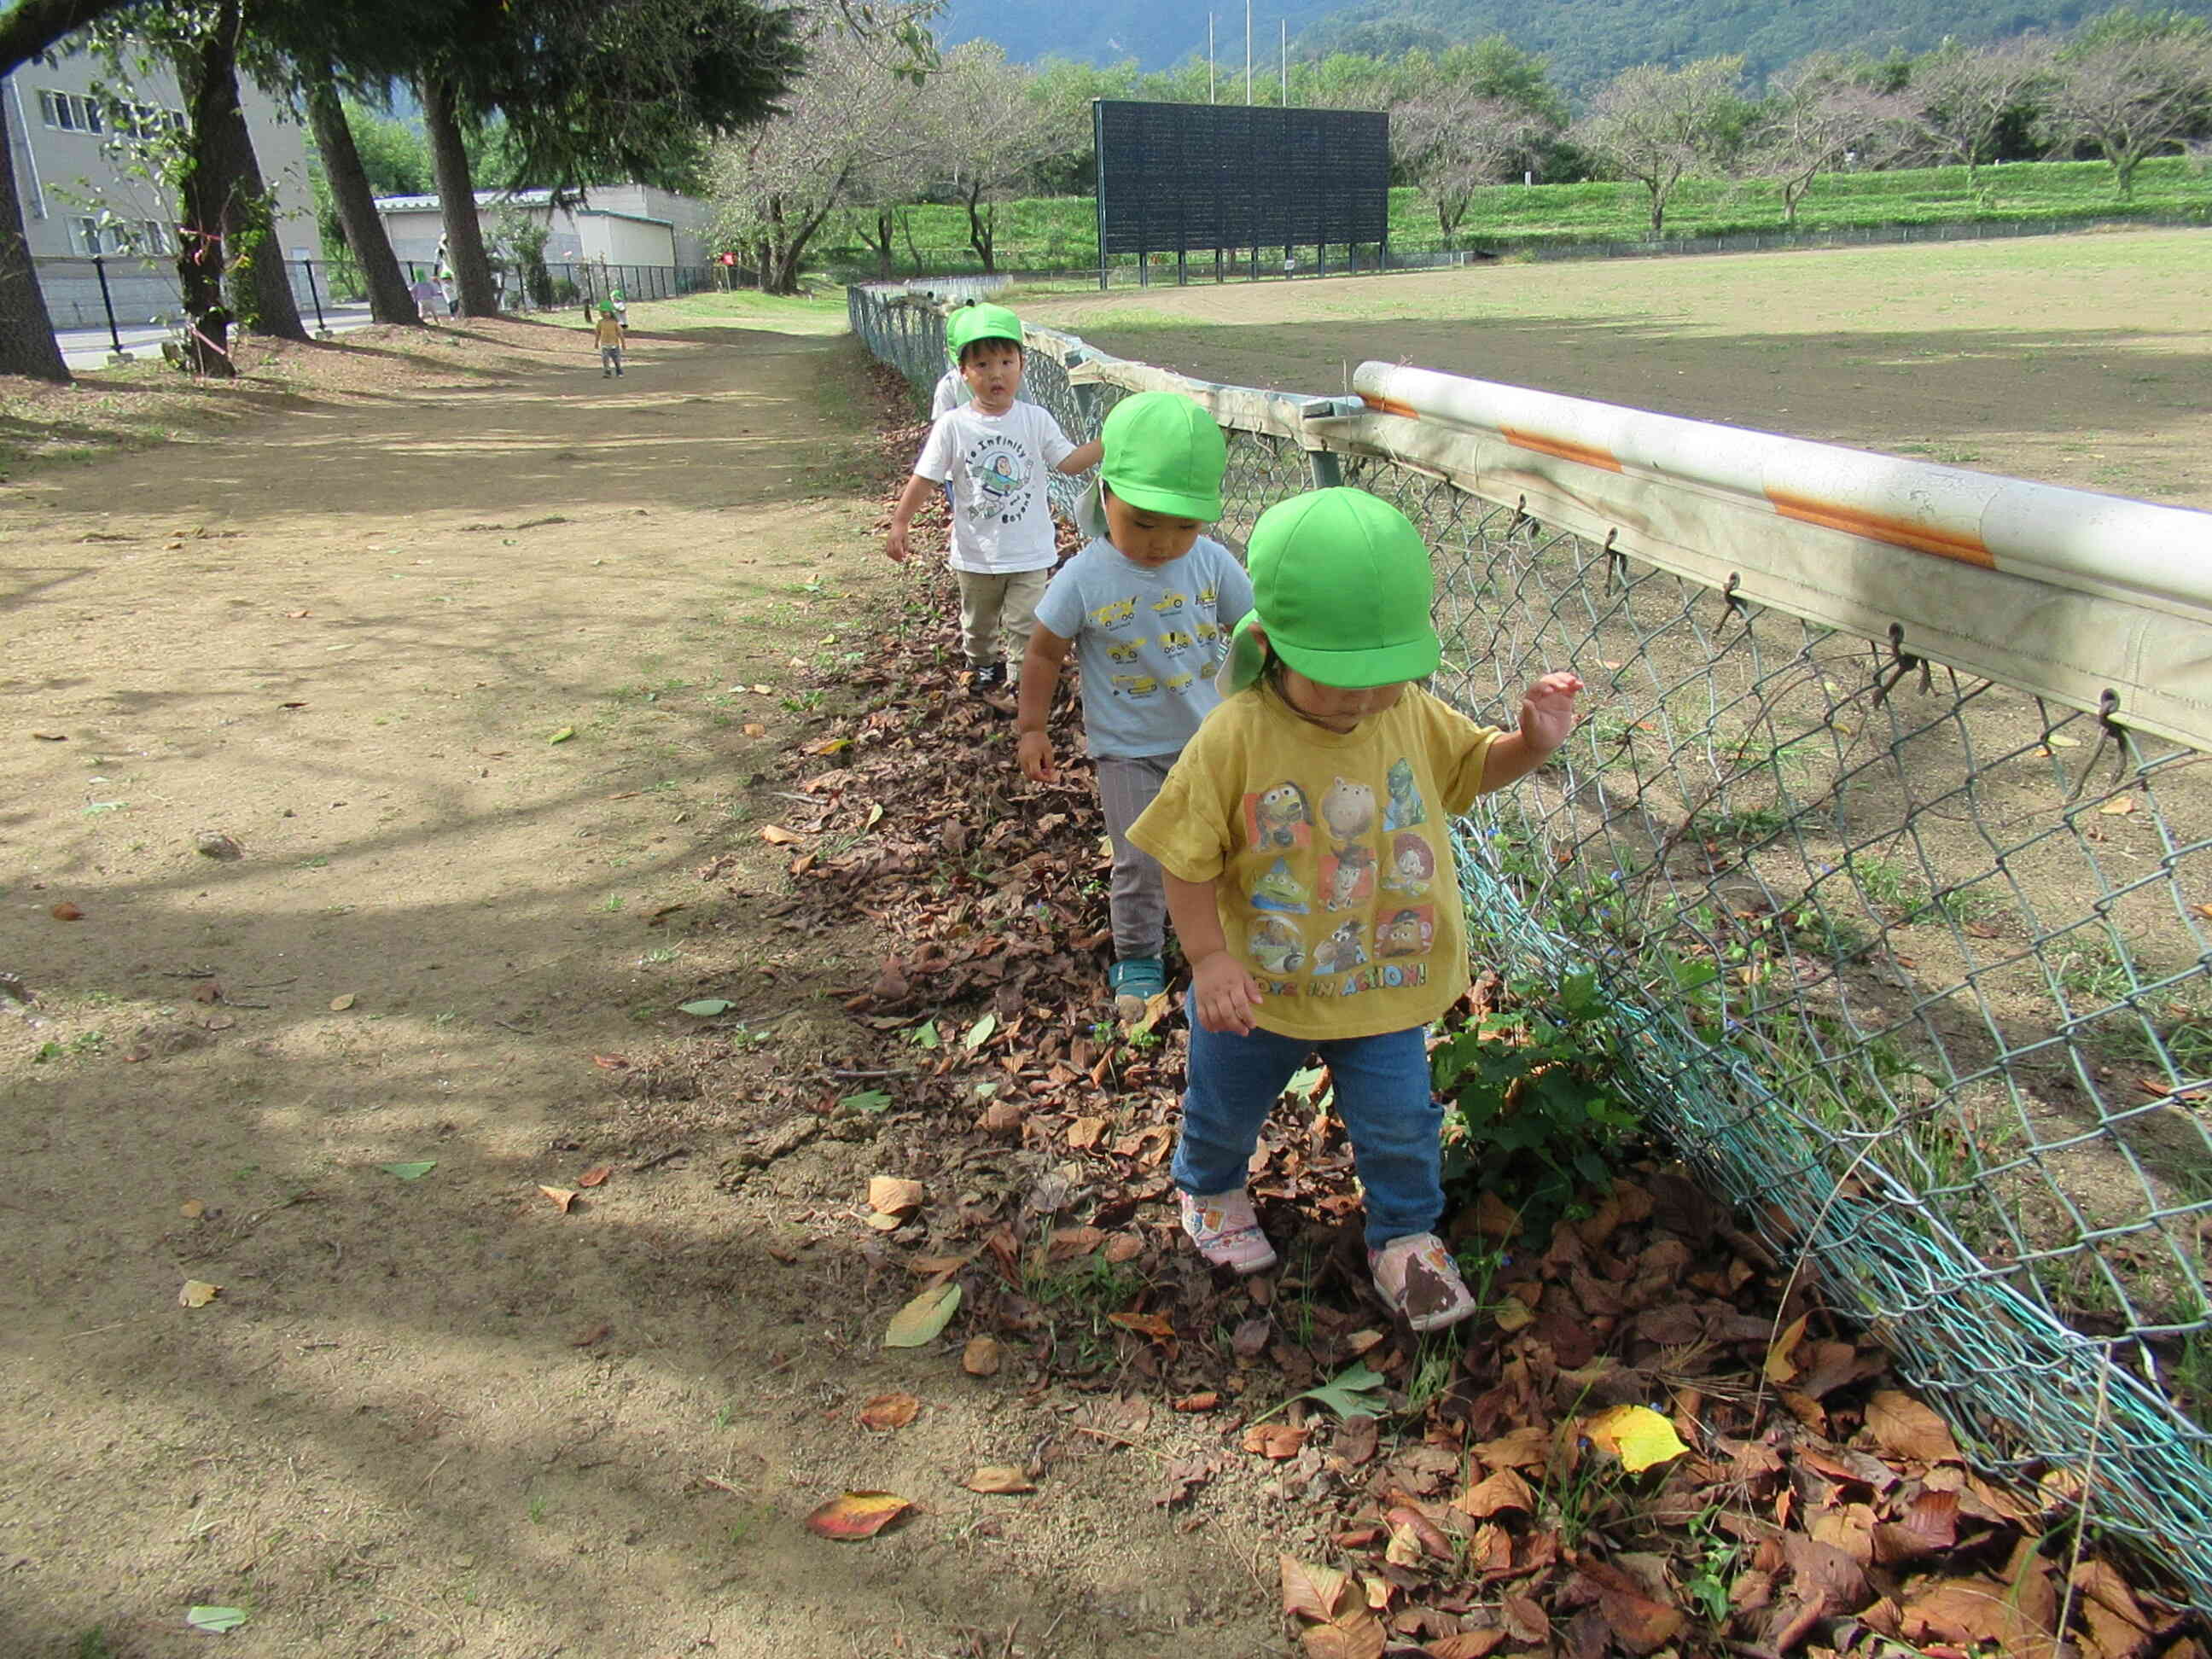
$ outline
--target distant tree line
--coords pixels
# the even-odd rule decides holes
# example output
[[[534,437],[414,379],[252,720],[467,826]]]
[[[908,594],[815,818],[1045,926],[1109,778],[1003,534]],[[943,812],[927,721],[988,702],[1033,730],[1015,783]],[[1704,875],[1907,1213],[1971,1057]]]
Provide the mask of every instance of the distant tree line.
[[[2212,143],[2212,27],[2184,11],[2119,9],[2059,34],[2023,36],[1988,46],[1951,44],[1917,56],[1814,52],[1750,84],[1740,55],[1629,68],[1592,92],[1577,118],[1542,59],[1501,34],[1435,52],[1420,46],[1389,56],[1337,52],[1288,65],[1288,100],[1297,106],[1389,110],[1395,183],[1419,187],[1447,243],[1463,234],[1481,191],[1504,181],[1633,180],[1647,192],[1650,234],[1663,235],[1669,202],[1684,179],[1723,173],[1775,179],[1790,222],[1817,177],[1848,167],[1865,169],[2065,156],[2104,158],[2123,199],[2144,158]],[[765,287],[788,290],[817,237],[867,247],[880,276],[892,275],[902,251],[919,266],[907,210],[920,203],[960,204],[971,250],[986,271],[997,268],[997,206],[1018,195],[1087,195],[1095,190],[1091,100],[1104,98],[1193,103],[1244,101],[1245,81],[1194,59],[1165,72],[1052,60],[1023,67],[984,40],[953,48],[920,81],[865,40],[810,44],[808,69],[784,97],[782,113],[710,148],[705,174],[729,245],[745,248]],[[1281,76],[1255,76],[1253,102],[1282,102]],[[918,4],[902,15],[918,27],[927,16]]]

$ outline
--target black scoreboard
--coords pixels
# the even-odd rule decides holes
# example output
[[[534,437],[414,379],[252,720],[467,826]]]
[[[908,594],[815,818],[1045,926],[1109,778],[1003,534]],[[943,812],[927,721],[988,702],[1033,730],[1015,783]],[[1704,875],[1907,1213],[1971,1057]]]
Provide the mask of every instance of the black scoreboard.
[[[1110,256],[1386,241],[1390,174],[1387,112],[1227,105],[1181,105],[1104,100],[1094,101],[1099,245],[1102,262]]]

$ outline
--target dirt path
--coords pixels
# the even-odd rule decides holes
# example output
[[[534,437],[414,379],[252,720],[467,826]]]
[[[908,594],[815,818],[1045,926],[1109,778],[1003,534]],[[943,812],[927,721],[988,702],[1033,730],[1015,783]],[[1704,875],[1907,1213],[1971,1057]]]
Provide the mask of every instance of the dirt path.
[[[0,1386],[0,1644],[11,1653],[152,1656],[207,1650],[185,1616],[195,1603],[246,1609],[224,1652],[251,1655],[1126,1654],[1202,1641],[1221,1659],[1279,1648],[1250,1571],[1251,1517],[1221,1511],[1202,1532],[1131,1494],[1159,1455],[1066,1434],[1060,1401],[875,1346],[884,1310],[908,1293],[851,1249],[866,1149],[832,1140],[782,1159],[732,1197],[717,1166],[781,1079],[835,1063],[842,1025],[818,995],[851,966],[840,939],[798,937],[767,915],[782,863],[753,833],[774,800],[768,766],[891,595],[865,505],[868,398],[848,342],[727,329],[653,337],[648,322],[625,381],[605,383],[565,332],[501,325],[501,362],[439,387],[307,398],[225,438],[33,477],[1,492],[0,976],[0,1122],[12,1175],[0,1205],[7,1360]],[[922,1513],[867,1546],[825,1543],[798,1522],[843,1488],[891,1487]],[[979,1462],[1044,1468],[1036,1498],[975,1497],[957,1485]],[[854,1421],[858,1403],[888,1389],[922,1396],[921,1420],[881,1437]],[[692,1039],[676,1004],[708,994],[733,1001],[750,1025]],[[538,1186],[574,1187],[596,1164],[614,1171],[563,1215]],[[702,889],[697,867],[720,855],[738,879]],[[208,1306],[179,1305],[187,1279],[222,1287]]]

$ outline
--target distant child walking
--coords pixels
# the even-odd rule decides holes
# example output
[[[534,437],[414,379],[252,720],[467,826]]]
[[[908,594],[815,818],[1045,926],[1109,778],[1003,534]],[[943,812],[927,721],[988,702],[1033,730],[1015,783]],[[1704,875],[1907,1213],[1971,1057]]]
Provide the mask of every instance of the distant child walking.
[[[1139,1018],[1150,997],[1164,993],[1166,899],[1158,861],[1127,840],[1127,830],[1158,793],[1178,755],[1221,698],[1212,682],[1231,631],[1251,608],[1252,586],[1227,548],[1200,533],[1219,515],[1226,447],[1218,425],[1195,401],[1171,392],[1143,392],[1116,404],[1102,428],[1101,481],[1078,507],[1078,526],[1093,538],[1053,576],[1040,602],[1021,671],[1017,759],[1028,777],[1049,783],[1057,775],[1046,725],[1061,667],[1072,649],[1079,665],[1084,728],[1115,856],[1109,897],[1115,957],[1108,982],[1124,1019]]]
[[[1013,714],[1005,656],[1024,650],[1057,550],[1043,477],[1046,467],[1076,475],[1095,465],[1101,448],[1097,441],[1073,446],[1046,410],[1016,399],[1025,362],[1022,324],[1005,307],[977,304],[956,312],[948,324],[947,342],[970,393],[970,400],[938,417],[892,516],[885,551],[896,562],[908,557],[911,520],[938,483],[951,483],[951,562],[960,591],[962,647],[971,672],[970,690],[1000,713]]]
[[[622,376],[624,330],[611,302],[602,302],[595,325],[595,338],[602,364],[603,377]]]
[[[1245,1185],[1261,1128],[1291,1076],[1316,1050],[1328,1066],[1365,1195],[1368,1256],[1378,1294],[1418,1332],[1462,1321],[1476,1305],[1435,1230],[1442,1213],[1440,1112],[1431,1087],[1425,1030],[1466,991],[1470,970],[1448,819],[1540,766],[1568,737],[1582,682],[1571,672],[1545,673],[1523,694],[1518,730],[1504,733],[1473,722],[1415,684],[1439,666],[1428,549],[1403,514],[1364,491],[1339,487],[1300,495],[1267,511],[1254,527],[1248,557],[1255,609],[1237,626],[1222,678],[1225,700],[1200,728],[1128,838],[1160,860],[1176,937],[1194,970],[1187,1086],[1173,1170],[1184,1230],[1208,1262],[1249,1274],[1275,1263]]]

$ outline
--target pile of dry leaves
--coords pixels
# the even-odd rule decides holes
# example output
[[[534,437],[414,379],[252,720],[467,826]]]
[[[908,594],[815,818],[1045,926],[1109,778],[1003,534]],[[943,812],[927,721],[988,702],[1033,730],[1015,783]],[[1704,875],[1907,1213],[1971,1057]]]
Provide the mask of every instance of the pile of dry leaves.
[[[1096,1391],[1095,1431],[1109,1438],[1158,1406],[1219,1426],[1216,1453],[1172,1465],[1151,1501],[1180,1516],[1233,1459],[1267,1465],[1276,1488],[1331,1519],[1329,1560],[1281,1560],[1282,1602],[1312,1656],[1656,1655],[2006,1655],[2025,1659],[2207,1659],[2195,1615],[2098,1553],[2079,1530],[2080,1484],[2056,1469],[2035,1490],[2001,1490],[1969,1470],[1943,1421],[1901,1389],[1881,1351],[1812,1303],[1802,1281],[1663,1158],[1622,1169],[1611,1190],[1532,1239],[1510,1206],[1486,1196],[1450,1223],[1486,1310],[1461,1330],[1423,1340],[1389,1323],[1365,1282],[1351,1161],[1319,1072],[1304,1075],[1271,1127],[1256,1197],[1285,1262],[1277,1275],[1228,1284],[1182,1249],[1165,1196],[1183,1036],[1164,1000],[1133,1029],[1106,1018],[1103,826],[1080,760],[1052,790],[1021,780],[1006,726],[962,690],[944,573],[915,569],[921,620],[881,640],[858,705],[788,762],[790,812],[763,833],[789,851],[795,918],[830,926],[865,920],[884,941],[873,980],[847,988],[847,1009],[878,1036],[881,1087],[814,1100],[823,1117],[881,1111],[927,1128],[877,1141],[902,1167],[854,1222],[856,1248],[924,1281],[893,1340],[954,1340],[970,1370],[1016,1368],[1042,1387]],[[1056,728],[1059,753],[1080,756],[1077,733]]]

